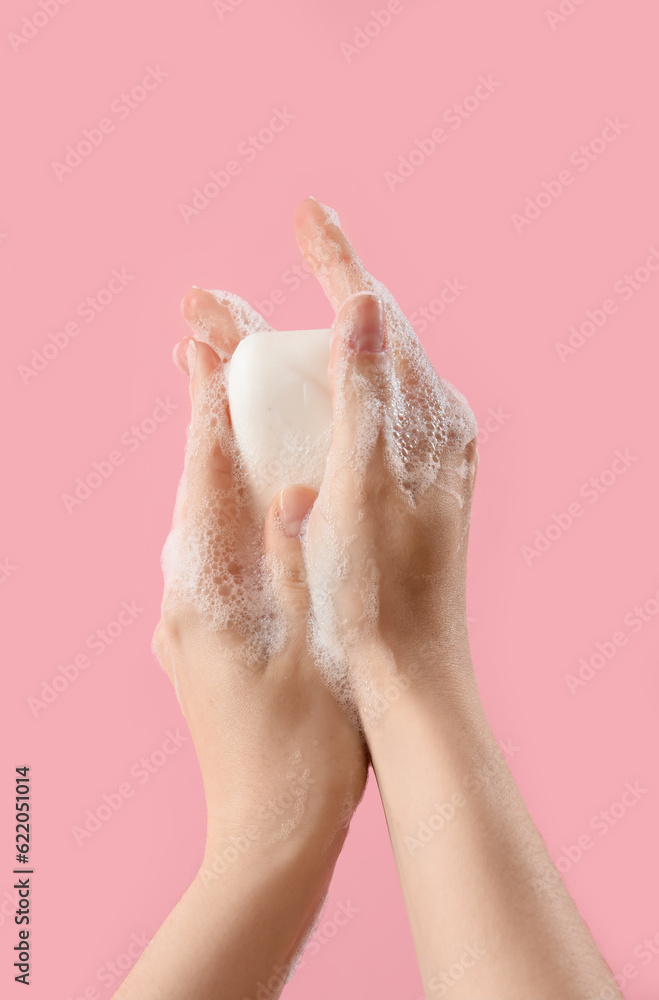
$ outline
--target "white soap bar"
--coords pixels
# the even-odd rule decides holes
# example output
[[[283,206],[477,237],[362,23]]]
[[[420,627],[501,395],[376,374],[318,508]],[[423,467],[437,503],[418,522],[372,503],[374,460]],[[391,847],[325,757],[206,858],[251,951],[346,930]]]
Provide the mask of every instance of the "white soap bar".
[[[332,412],[328,374],[330,329],[304,331],[251,333],[239,343],[232,356],[228,376],[228,400],[234,434],[248,483],[257,508],[264,513],[277,492],[286,485],[307,484],[318,490],[322,479],[331,438]]]

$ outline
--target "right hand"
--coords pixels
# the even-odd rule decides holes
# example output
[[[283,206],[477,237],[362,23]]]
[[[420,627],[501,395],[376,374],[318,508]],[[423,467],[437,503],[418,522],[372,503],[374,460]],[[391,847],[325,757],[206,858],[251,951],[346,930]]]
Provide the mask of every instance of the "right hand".
[[[301,249],[336,311],[331,348],[330,373],[334,412],[333,437],[325,475],[307,525],[306,550],[309,588],[316,625],[316,654],[325,676],[338,693],[356,702],[364,719],[394,678],[407,677],[419,688],[435,688],[470,670],[465,595],[467,541],[477,460],[475,419],[463,397],[436,375],[410,325],[388,290],[365,270],[330,210],[311,199],[298,206],[295,230]],[[434,447],[439,467],[433,470],[430,449]],[[413,466],[404,460],[403,449],[410,448]],[[437,664],[441,662],[444,676],[438,676]]]

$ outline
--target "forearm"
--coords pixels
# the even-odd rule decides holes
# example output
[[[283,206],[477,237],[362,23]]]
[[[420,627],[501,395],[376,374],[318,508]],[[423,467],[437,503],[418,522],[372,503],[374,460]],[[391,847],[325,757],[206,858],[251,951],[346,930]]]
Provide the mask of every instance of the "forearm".
[[[591,1000],[595,997],[620,997],[608,970],[556,870],[526,808],[482,710],[474,682],[469,681],[454,694],[448,686],[435,694],[412,687],[366,732],[378,780],[427,997],[545,1000]]]
[[[114,1000],[229,1000],[279,997],[292,964],[321,904],[328,887],[333,865],[329,864],[321,844],[281,856],[274,848],[270,857],[256,849],[227,863],[227,856],[209,850],[194,881],[155,935],[140,960],[115,995]]]

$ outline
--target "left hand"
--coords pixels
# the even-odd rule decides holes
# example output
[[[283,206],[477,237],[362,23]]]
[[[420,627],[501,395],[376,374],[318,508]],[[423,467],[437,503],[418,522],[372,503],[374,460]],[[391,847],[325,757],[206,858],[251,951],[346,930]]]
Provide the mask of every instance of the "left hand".
[[[316,498],[313,489],[293,485],[275,497],[267,514],[264,538],[239,490],[228,410],[220,370],[245,332],[239,320],[268,325],[233,295],[220,302],[212,293],[193,288],[183,300],[183,313],[197,337],[184,339],[175,351],[175,360],[185,372],[193,361],[190,383],[192,418],[188,433],[185,467],[178,493],[174,525],[163,554],[165,585],[161,619],[154,635],[154,651],[175,685],[199,758],[208,805],[207,865],[224,856],[235,843],[248,844],[251,859],[262,853],[271,859],[313,846],[325,866],[334,864],[366,782],[367,758],[362,737],[331,694],[314,665],[306,641],[309,600],[298,528]],[[259,565],[265,555],[265,590],[258,583]]]

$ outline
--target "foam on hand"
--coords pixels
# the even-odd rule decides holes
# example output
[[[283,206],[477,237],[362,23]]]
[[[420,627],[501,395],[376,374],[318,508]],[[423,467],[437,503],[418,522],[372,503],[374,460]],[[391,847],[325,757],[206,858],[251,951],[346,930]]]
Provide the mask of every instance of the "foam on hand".
[[[331,440],[332,414],[328,370],[331,329],[303,331],[263,331],[245,337],[237,346],[230,361],[227,386],[232,427],[246,481],[256,507],[263,515],[276,493],[285,485],[304,484],[319,489]]]
[[[387,346],[391,365],[388,403],[384,404],[342,359],[333,374],[335,419],[341,420],[348,404],[355,408],[354,439],[348,449],[331,450],[332,418],[328,380],[330,330],[277,332],[244,300],[229,292],[212,292],[227,309],[242,337],[229,363],[218,366],[199,394],[186,447],[188,456],[211,454],[216,443],[231,462],[231,481],[225,490],[200,489],[198,474],[187,469],[179,485],[173,523],[162,557],[167,602],[192,606],[211,630],[230,630],[235,655],[248,664],[266,664],[286,641],[277,585],[277,568],[264,555],[263,532],[264,512],[281,486],[306,483],[318,490],[318,499],[300,534],[310,594],[309,637],[315,663],[334,695],[355,719],[357,702],[365,703],[351,670],[353,638],[372,634],[378,627],[380,583],[376,550],[387,541],[379,535],[366,552],[353,526],[369,515],[365,489],[376,444],[384,442],[383,457],[401,511],[412,511],[430,489],[441,503],[462,504],[460,481],[476,468],[464,459],[465,445],[477,436],[477,423],[464,396],[438,375],[393,294],[356,259],[345,265],[345,287],[375,294],[383,302]],[[337,246],[320,228],[308,241],[314,272],[337,314],[343,301],[329,279],[329,269],[335,265]],[[359,591],[361,616],[348,633],[342,598],[348,581]],[[341,503],[333,503],[334,483],[349,487],[352,520],[346,520]],[[334,337],[345,338],[350,332],[335,322]],[[326,209],[326,224],[338,225],[336,214]],[[199,330],[195,335],[212,343],[211,331]],[[466,542],[468,517],[457,545]],[[228,400],[231,426],[225,415]]]

